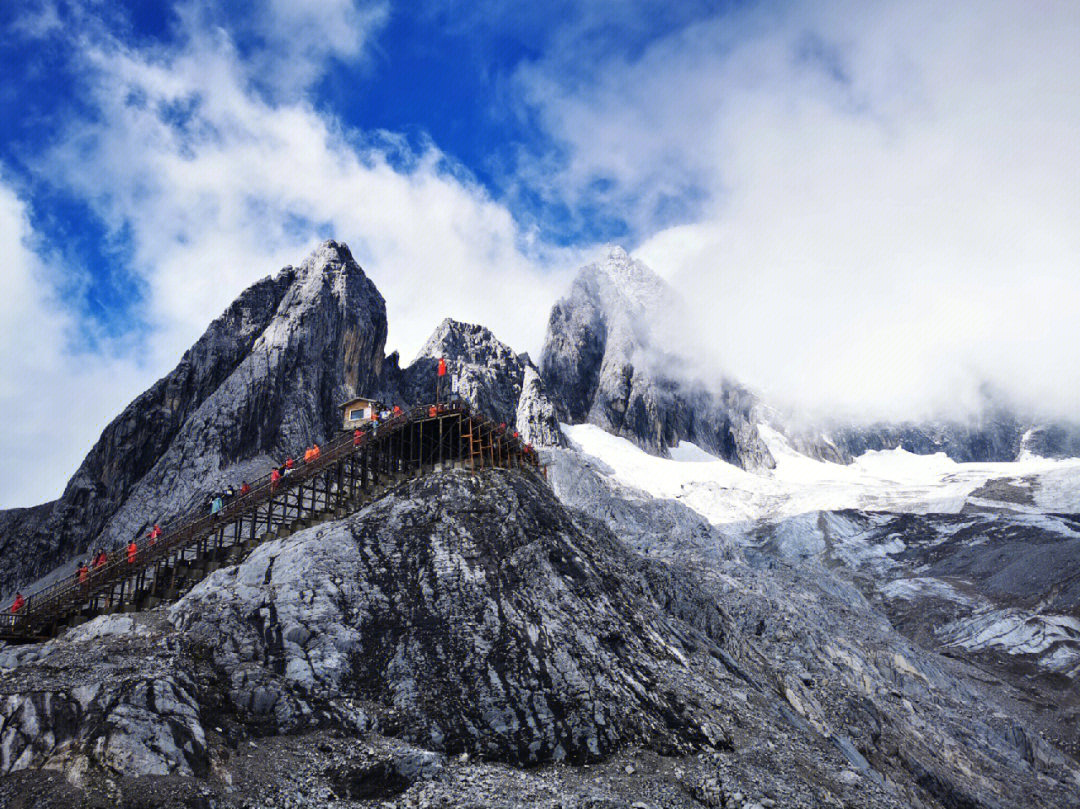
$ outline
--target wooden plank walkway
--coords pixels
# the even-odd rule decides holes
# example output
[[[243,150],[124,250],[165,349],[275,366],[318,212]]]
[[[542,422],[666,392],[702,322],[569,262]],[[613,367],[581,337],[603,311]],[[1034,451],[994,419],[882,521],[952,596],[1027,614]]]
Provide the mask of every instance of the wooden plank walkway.
[[[454,465],[476,470],[488,467],[538,466],[536,453],[511,433],[480,416],[463,403],[419,406],[379,424],[356,439],[348,432],[323,447],[319,458],[309,463],[299,462],[294,470],[273,484],[269,474],[253,483],[249,492],[231,499],[217,516],[200,507],[169,522],[157,540],[139,539],[134,560],[129,562],[126,549],[110,552],[107,564],[91,571],[87,581],[79,583],[77,575],[30,594],[20,612],[0,614],[0,641],[29,642],[41,640],[101,613],[142,610],[179,597],[211,571],[224,564],[235,563],[263,541],[284,536],[322,519],[335,519],[357,510],[406,478]]]

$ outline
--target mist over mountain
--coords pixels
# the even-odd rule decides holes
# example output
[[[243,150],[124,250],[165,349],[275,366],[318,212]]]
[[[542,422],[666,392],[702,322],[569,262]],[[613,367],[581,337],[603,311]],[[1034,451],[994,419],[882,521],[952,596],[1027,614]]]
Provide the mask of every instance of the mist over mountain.
[[[569,423],[591,422],[617,435],[625,435],[652,452],[663,454],[682,440],[689,440],[744,468],[769,468],[774,461],[755,430],[756,398],[748,391],[720,377],[709,381],[676,372],[687,361],[672,353],[657,325],[677,315],[683,304],[668,284],[620,248],[613,248],[604,261],[582,268],[567,295],[555,304],[550,315],[540,369],[561,419]]]
[[[664,455],[682,440],[690,441],[746,469],[771,468],[774,462],[756,430],[764,422],[785,433],[796,447],[811,457],[846,463],[867,451],[901,448],[919,455],[942,452],[956,461],[1014,461],[1022,452],[1047,457],[1075,457],[1080,449],[1080,423],[1040,419],[1014,406],[1005,394],[984,383],[976,409],[965,415],[950,413],[937,417],[885,420],[794,412],[744,387],[721,367],[709,347],[709,334],[687,335],[686,326],[694,322],[681,295],[648,267],[615,246],[603,261],[582,268],[565,296],[552,309],[540,365],[561,419],[569,424],[589,422],[632,440],[651,452]]]

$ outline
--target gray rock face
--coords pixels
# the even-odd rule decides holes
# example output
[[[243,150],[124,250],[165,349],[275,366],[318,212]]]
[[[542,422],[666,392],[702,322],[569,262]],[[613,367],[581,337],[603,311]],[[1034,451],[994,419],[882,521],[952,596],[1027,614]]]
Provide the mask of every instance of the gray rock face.
[[[900,447],[910,452],[922,455],[942,452],[958,462],[1013,461],[1019,453],[1024,427],[1018,419],[1007,411],[1001,411],[968,423],[962,422],[879,424],[862,427],[857,426],[845,427],[830,432],[829,439],[840,451],[844,463],[870,450],[882,450]],[[821,457],[814,442],[804,447],[812,457]]]
[[[537,445],[554,446],[562,445],[563,441],[555,411],[537,371],[526,354],[517,354],[485,327],[446,318],[435,330],[410,366],[399,371],[395,354],[388,358],[381,384],[390,399],[409,403],[434,401],[436,396],[437,368],[439,357],[447,361],[447,374],[442,381],[441,400],[446,401],[452,396],[462,399],[496,423],[504,423],[519,430],[526,440]]]
[[[551,310],[541,365],[541,372],[560,419],[569,423],[591,422],[614,434],[629,438],[649,452],[662,455],[681,440],[688,440],[721,457],[747,469],[769,469],[776,465],[755,426],[766,419],[779,428],[798,451],[821,460],[845,463],[870,450],[902,448],[917,455],[943,452],[958,462],[1013,461],[1021,451],[1052,458],[1080,456],[1080,425],[1063,421],[1046,423],[1017,412],[989,389],[983,391],[985,402],[982,411],[971,418],[853,424],[841,423],[798,426],[769,413],[752,393],[729,379],[707,386],[688,372],[686,358],[666,349],[653,324],[680,311],[682,305],[671,288],[642,264],[616,247],[603,262],[583,267],[567,294]]]
[[[1074,620],[1051,621],[1044,632],[1024,616],[990,607],[993,622],[978,620],[963,634],[932,635],[971,617],[979,599],[1014,598],[1013,604],[1071,612],[1076,565],[1053,565],[1076,541],[1073,520],[1034,517],[1001,520],[998,515],[899,515],[832,512],[801,515],[777,524],[708,527],[681,504],[655,500],[641,493],[611,487],[602,468],[575,452],[547,450],[550,481],[566,503],[604,518],[642,554],[666,559],[670,569],[693,569],[698,596],[716,604],[729,619],[726,645],[747,682],[768,685],[781,695],[793,719],[828,739],[845,760],[841,773],[853,785],[884,778],[910,806],[1035,807],[1076,806],[1080,773],[1075,760],[1076,686],[1060,673],[1038,675],[1029,663],[1000,678],[987,676],[988,656],[971,655],[965,663],[961,640],[1012,641],[1029,650],[1032,642],[1054,661],[1076,666]],[[674,598],[668,608],[699,616],[699,610]],[[1017,599],[1016,587],[1032,586],[1027,602]],[[1019,551],[1025,539],[1039,547]]]
[[[230,697],[238,707],[257,715],[273,712],[281,729],[295,729],[290,704],[287,721],[281,722],[280,694],[268,694],[267,664],[309,702],[345,693],[363,703],[377,728],[393,727],[408,740],[448,754],[468,753],[515,763],[594,760],[632,742],[673,754],[723,744],[728,719],[714,707],[723,702],[713,675],[690,664],[690,649],[723,641],[724,617],[717,612],[706,624],[715,636],[710,640],[666,613],[633,574],[638,563],[600,526],[584,532],[536,476],[493,471],[477,476],[448,472],[418,480],[350,519],[306,534],[300,541],[266,545],[235,570],[218,572],[171,609],[174,622],[193,640],[205,640],[219,669],[230,677]]]
[[[397,375],[386,380],[387,387],[397,387],[399,398],[413,402],[435,402],[438,360],[443,357],[447,363],[447,374],[442,380],[441,400],[448,401],[454,388],[457,395],[496,423],[504,422],[513,426],[522,388],[522,381],[529,358],[515,354],[506,344],[498,340],[490,330],[482,326],[464,323],[447,318],[435,330],[418,354],[414,362]]]
[[[0,599],[5,603],[10,590],[14,590],[18,582],[26,580],[40,570],[39,566],[28,561],[25,557],[37,559],[51,552],[49,548],[49,534],[43,528],[49,521],[53,511],[60,499],[29,508],[17,508],[0,511]]]
[[[1036,424],[1024,432],[1020,439],[1020,451],[1048,458],[1069,458],[1080,457],[1080,424],[1069,422],[1060,422],[1048,424]]]
[[[8,591],[45,572],[58,560],[96,546],[122,543],[149,524],[194,505],[216,486],[240,482],[226,475],[246,475],[247,469],[225,470],[247,459],[259,459],[251,474],[264,473],[270,457],[282,457],[336,432],[340,421],[337,405],[348,396],[373,388],[380,373],[387,327],[384,300],[342,244],[325,242],[298,268],[288,267],[250,287],[221,315],[171,372],[134,401],[106,429],[47,516],[29,535],[14,524],[0,538],[0,591]]]
[[[93,632],[76,631],[69,639],[0,659],[0,665],[15,665],[5,673],[0,708],[0,774],[29,769],[64,770],[74,782],[90,769],[130,776],[159,775],[204,776],[209,764],[196,683],[186,671],[174,669],[175,655],[156,646],[146,632],[134,633],[130,618],[121,628],[108,626],[114,620],[104,617]]]
[[[991,508],[993,501],[1022,505],[1031,489],[1015,479],[992,481],[971,496],[984,506],[961,514],[895,514],[854,511],[822,512],[759,527],[753,534],[754,552],[798,560],[803,564],[822,563],[844,572],[899,630],[922,646],[970,662],[1026,693],[1032,702],[1055,709],[1032,711],[1027,721],[1068,754],[1080,753],[1080,733],[1076,724],[1080,703],[1080,521],[1073,516],[1018,513]],[[1010,706],[1009,715],[1029,713]]]
[[[518,404],[515,423],[524,441],[538,447],[556,447],[565,445],[565,440],[560,429],[554,405],[547,396],[544,384],[539,374],[533,366],[527,365],[524,371],[521,394]]]
[[[748,800],[794,806],[915,807],[1073,807],[1080,771],[1023,719],[1022,695],[962,664],[925,651],[901,636],[851,583],[808,557],[794,565],[763,547],[742,551],[679,504],[650,503],[612,489],[572,451],[553,449],[551,477],[562,496],[585,510],[567,510],[536,475],[492,469],[478,476],[449,471],[410,482],[355,515],[264,544],[238,566],[219,569],[164,613],[100,618],[48,644],[1,651],[3,715],[0,742],[13,773],[0,778],[0,796],[50,783],[40,766],[54,767],[88,796],[103,777],[136,795],[146,773],[169,773],[177,789],[196,783],[221,806],[290,806],[300,792],[319,802],[378,798],[395,806],[460,804],[466,795],[482,805],[564,807],[737,805]],[[469,762],[475,759],[514,763],[589,762],[593,769],[566,767],[516,772]],[[605,517],[642,552],[632,553],[596,517]]]
[[[621,248],[614,248],[604,262],[583,267],[567,295],[552,308],[541,364],[542,374],[560,418],[571,423],[591,422],[614,434],[627,437],[650,452],[663,455],[681,440],[689,440],[722,457],[747,469],[772,468],[776,463],[758,434],[753,413],[757,403],[751,393],[726,380],[710,388],[699,380],[680,378],[676,374],[686,363],[666,350],[652,328],[658,318],[673,316],[682,305],[670,287],[641,263],[630,258]]]

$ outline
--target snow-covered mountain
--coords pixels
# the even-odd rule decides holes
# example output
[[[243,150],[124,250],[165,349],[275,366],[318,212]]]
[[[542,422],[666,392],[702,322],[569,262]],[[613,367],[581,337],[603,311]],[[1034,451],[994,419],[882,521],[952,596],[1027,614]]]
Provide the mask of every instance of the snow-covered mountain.
[[[984,386],[981,409],[969,417],[883,422],[808,421],[800,414],[786,417],[721,370],[699,367],[675,324],[688,322],[681,297],[663,279],[620,247],[612,247],[602,261],[582,267],[567,293],[551,310],[540,368],[561,420],[569,424],[592,423],[613,434],[624,436],[654,454],[664,456],[681,441],[689,441],[747,470],[772,468],[774,460],[760,434],[763,422],[781,431],[799,452],[815,459],[847,463],[869,451],[901,448],[921,456],[942,452],[958,462],[1011,461],[1023,454],[1059,458],[1080,456],[1080,424],[1066,421],[1045,422],[1019,412],[999,394]]]
[[[848,464],[817,461],[793,450],[782,434],[766,429],[762,432],[778,465],[770,472],[757,474],[738,469],[688,443],[678,445],[667,460],[648,454],[628,441],[588,425],[564,427],[573,450],[555,456],[553,481],[561,496],[589,510],[603,509],[609,491],[653,510],[681,507],[705,521],[732,553],[735,548],[753,564],[793,564],[805,575],[848,582],[910,640],[952,658],[965,660],[1024,690],[1038,695],[1049,708],[1032,716],[1049,736],[1072,750],[1080,750],[1076,723],[1080,683],[1080,460],[1029,459],[1018,462],[958,463],[941,453],[922,457],[902,449],[868,452]],[[636,546],[646,554],[681,553],[664,535],[637,532]],[[581,466],[602,483],[584,487],[579,480]]]

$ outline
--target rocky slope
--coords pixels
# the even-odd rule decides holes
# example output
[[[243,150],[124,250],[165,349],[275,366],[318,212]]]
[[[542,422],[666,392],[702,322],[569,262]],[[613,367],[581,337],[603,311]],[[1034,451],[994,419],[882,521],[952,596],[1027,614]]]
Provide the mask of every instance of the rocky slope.
[[[628,256],[621,248],[614,248],[604,261],[582,268],[567,295],[552,307],[541,362],[542,376],[561,420],[570,423],[589,422],[631,440],[651,452],[663,455],[681,440],[689,440],[746,469],[770,468],[774,462],[756,430],[754,411],[758,402],[748,391],[726,380],[710,387],[687,371],[679,375],[686,362],[673,354],[655,330],[659,321],[676,316],[682,304],[671,288],[644,265]]]
[[[529,361],[527,355],[518,355],[508,346],[497,339],[487,328],[446,318],[434,331],[411,364],[395,377],[393,373],[387,374],[387,385],[396,385],[400,397],[409,401],[426,402],[435,401],[438,359],[446,359],[448,373],[443,379],[442,401],[446,401],[456,389],[456,395],[496,422],[514,423],[524,372]]]
[[[55,805],[90,805],[111,795],[133,803],[161,777],[175,794],[201,793],[218,806],[322,805],[329,799],[389,798],[401,792],[408,805],[460,806],[489,789],[498,806],[626,807],[644,797],[649,807],[722,806],[733,793],[813,807],[835,794],[853,806],[898,807],[905,804],[876,780],[846,774],[847,753],[791,716],[779,701],[747,674],[755,665],[728,615],[696,590],[692,575],[630,553],[601,523],[566,510],[536,474],[493,470],[478,476],[450,471],[409,483],[352,517],[264,544],[240,565],[217,571],[164,613],[99,618],[50,643],[0,651],[4,673],[0,711],[0,797],[37,793]],[[260,783],[250,778],[250,752],[282,748],[273,737],[294,734],[286,753],[310,766],[307,744],[326,754],[319,769],[305,773],[307,802],[289,799],[298,773],[271,768]],[[549,770],[518,772],[466,765],[472,760],[549,766]],[[550,770],[556,762],[601,765],[610,777],[595,783],[578,768]],[[615,771],[607,762],[613,755],[628,763]],[[650,771],[631,779],[644,760]],[[674,769],[658,756],[683,762]],[[48,773],[62,773],[62,788]]]
[[[634,533],[635,553],[593,516],[564,507],[538,475],[511,471],[446,472],[407,483],[355,515],[264,544],[238,565],[216,571],[173,606],[138,616],[104,616],[46,644],[0,650],[0,801],[12,805],[32,794],[39,806],[133,805],[170,805],[259,806],[523,806],[626,809],[682,807],[1077,807],[1080,770],[1027,721],[1024,695],[962,663],[935,655],[900,635],[851,584],[820,565],[792,564],[781,555],[750,558],[680,504],[638,501],[632,492],[613,490],[568,450],[550,450],[550,477],[561,498]]]
[[[745,540],[754,553],[806,563],[827,565],[843,572],[900,631],[925,648],[975,664],[988,675],[1011,684],[1026,695],[1028,722],[1073,757],[1080,755],[1080,741],[1076,721],[1080,716],[1080,521],[1075,516],[1012,512],[984,507],[958,514],[896,514],[853,511],[819,512],[756,527]],[[994,481],[978,493],[980,501],[1006,496],[1014,502],[1026,488],[1013,481]]]
[[[900,447],[915,454],[926,455],[942,452],[957,462],[1011,462],[1024,451],[1044,457],[1075,457],[1077,453],[1069,454],[1069,436],[1080,438],[1080,432],[1061,424],[1052,429],[1032,428],[1033,419],[1020,417],[1015,410],[986,390],[981,410],[967,419],[944,418],[935,420],[860,424],[839,424],[802,430],[788,427],[786,434],[798,449],[811,457],[845,463],[866,452]]]
[[[1035,517],[1002,520],[998,514],[946,515],[901,515],[821,512],[754,526],[712,526],[684,504],[656,498],[614,483],[597,461],[570,450],[548,451],[549,478],[562,500],[603,518],[642,553],[695,571],[702,589],[717,601],[747,644],[749,669],[769,671],[790,709],[846,750],[849,742],[872,770],[896,786],[915,781],[906,798],[912,805],[995,806],[1080,805],[1075,679],[1038,666],[1040,662],[1075,667],[1077,638],[1068,620],[1036,625],[1035,609],[1071,615],[1076,579],[1074,522],[1065,518],[1056,529]],[[1000,645],[1008,639],[987,629],[989,613],[1027,634],[1011,655]],[[1047,793],[1041,776],[1018,791],[1011,779],[1026,779],[1031,768],[1048,773],[1060,766],[1063,780]],[[1024,592],[1025,616],[1002,609],[1003,598],[1019,606],[1018,589]],[[967,656],[959,633],[980,640]],[[946,579],[944,599],[929,583]]]
[[[523,440],[537,447],[547,447],[564,446],[566,442],[559,425],[556,409],[547,394],[543,381],[534,366],[528,364],[523,373],[522,388],[514,423],[520,431]]]

